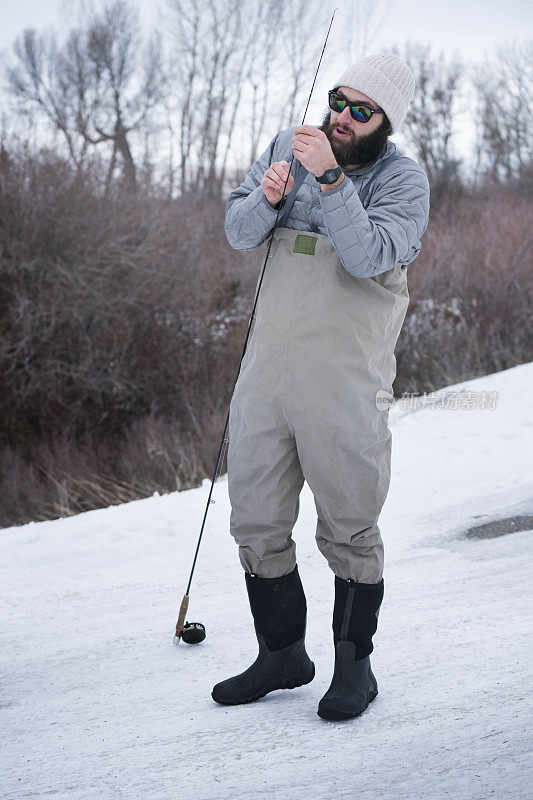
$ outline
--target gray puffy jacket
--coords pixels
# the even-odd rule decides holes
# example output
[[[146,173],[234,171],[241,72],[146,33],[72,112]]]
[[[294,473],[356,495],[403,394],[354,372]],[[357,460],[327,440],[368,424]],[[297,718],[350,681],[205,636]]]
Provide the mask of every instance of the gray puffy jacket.
[[[430,198],[429,182],[425,171],[408,156],[398,156],[377,175],[379,163],[397,150],[395,144],[389,139],[386,147],[377,159],[370,164],[344,173],[346,177],[339,186],[327,192],[322,192],[314,174],[308,173],[299,191],[285,226],[290,228],[327,235],[333,243],[346,270],[355,277],[370,277],[389,270],[399,262],[408,265],[415,259],[421,248],[420,238],[428,226]],[[264,173],[273,162],[284,160],[290,163],[292,156],[292,138],[296,127],[291,127],[278,133],[264,152],[253,164],[244,182],[230,194],[226,204],[225,232],[231,247],[240,250],[252,250],[264,242],[274,226],[278,212],[267,201],[261,186]],[[358,193],[368,182],[369,190],[363,207]],[[292,170],[293,174],[299,163],[295,158]]]

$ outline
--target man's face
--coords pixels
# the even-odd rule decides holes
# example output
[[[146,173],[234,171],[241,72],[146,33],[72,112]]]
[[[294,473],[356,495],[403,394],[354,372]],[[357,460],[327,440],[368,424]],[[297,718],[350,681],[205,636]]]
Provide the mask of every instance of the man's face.
[[[323,119],[319,129],[325,133],[330,143],[334,155],[339,165],[344,168],[354,168],[371,162],[378,156],[387,143],[389,127],[389,122],[385,114],[373,114],[369,122],[363,123],[353,119],[348,105],[344,110],[340,113],[328,109]],[[359,101],[372,108],[379,108],[378,104],[362,93],[349,88],[340,86],[337,92],[350,101]]]

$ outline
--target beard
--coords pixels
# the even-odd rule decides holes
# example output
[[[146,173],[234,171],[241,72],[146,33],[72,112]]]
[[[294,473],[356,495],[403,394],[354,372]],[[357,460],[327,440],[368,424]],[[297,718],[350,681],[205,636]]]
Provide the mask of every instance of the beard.
[[[389,119],[384,114],[381,124],[372,133],[359,135],[350,130],[351,137],[345,141],[333,137],[333,131],[337,126],[342,130],[348,130],[341,125],[330,124],[331,111],[327,111],[323,118],[322,123],[319,127],[326,135],[338,164],[343,168],[366,165],[376,159],[387,144],[389,127]]]

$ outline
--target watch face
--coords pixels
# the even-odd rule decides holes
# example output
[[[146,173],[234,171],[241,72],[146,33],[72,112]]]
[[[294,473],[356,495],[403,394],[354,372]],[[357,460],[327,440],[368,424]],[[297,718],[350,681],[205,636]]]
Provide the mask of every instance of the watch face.
[[[343,172],[340,166],[336,168],[331,168],[327,169],[321,177],[317,177],[318,182],[324,184],[334,184]]]

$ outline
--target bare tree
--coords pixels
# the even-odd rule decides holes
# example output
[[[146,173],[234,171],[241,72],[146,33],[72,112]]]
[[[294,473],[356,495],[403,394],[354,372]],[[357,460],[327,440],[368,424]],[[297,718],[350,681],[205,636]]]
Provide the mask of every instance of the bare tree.
[[[64,136],[70,156],[78,168],[84,163],[89,147],[104,143],[112,145],[106,183],[107,190],[114,173],[118,156],[122,161],[122,172],[129,188],[136,187],[136,170],[129,137],[145,126],[150,114],[160,102],[162,93],[161,66],[161,44],[157,35],[152,36],[145,47],[141,47],[141,30],[137,10],[125,0],[116,0],[106,4],[100,13],[93,14],[85,26],[72,29],[64,45],[60,46],[54,33],[37,35],[34,30],[26,30],[13,47],[17,63],[7,69],[8,88],[23,106],[37,107],[52,124]]]
[[[373,42],[385,24],[389,3],[377,17],[380,5],[379,0],[345,0],[344,9],[343,28],[346,32],[347,44],[350,49],[350,63],[355,63],[365,57],[369,51],[374,52]]]
[[[256,33],[250,40],[250,50],[247,64],[248,68],[244,79],[249,83],[252,93],[250,108],[250,144],[249,159],[251,164],[257,157],[260,139],[264,132],[271,103],[272,78],[275,73],[275,60],[272,56],[280,42],[283,27],[284,17],[283,0],[271,0],[267,3],[263,2],[257,6],[257,20]],[[231,117],[234,126],[236,122],[242,101],[237,94],[234,100]],[[227,160],[231,143],[231,134],[228,138],[225,156]],[[292,3],[291,10],[296,5]]]
[[[282,47],[277,50],[284,57],[280,59],[276,83],[283,87],[283,102],[279,104],[280,114],[278,128],[282,129],[300,123],[316,65],[322,48],[322,41],[324,37],[324,22],[330,13],[323,3],[311,2],[304,0],[296,0],[284,9],[283,27],[280,32]]]
[[[458,103],[464,68],[457,56],[452,57],[448,63],[442,51],[436,59],[431,52],[431,46],[409,41],[405,46],[403,55],[396,46],[390,49],[408,63],[415,76],[416,90],[403,126],[406,137],[414,148],[419,161],[426,171],[431,185],[434,201],[438,200],[439,195],[449,192],[452,186],[459,182],[459,172],[460,160],[453,156],[453,146],[455,112],[459,110]]]
[[[478,174],[489,176],[494,182],[509,181],[531,173],[533,146],[533,42],[525,40],[498,48],[493,59],[475,67],[471,76],[477,94],[479,134],[477,150]]]
[[[290,4],[275,0],[209,0],[201,5],[189,3],[185,0],[169,0],[165,26],[171,41],[168,70],[173,86],[174,107],[168,109],[168,120],[177,117],[178,123],[169,125],[170,136],[179,137],[180,159],[180,185],[183,193],[193,186],[196,191],[218,194],[225,180],[228,158],[237,137],[236,129],[246,113],[250,131],[249,158],[254,160],[273,111],[281,112],[282,118],[288,116],[290,121],[297,112],[303,82],[309,75],[309,65],[317,56],[317,25],[324,10],[318,0],[298,0]]]
[[[21,111],[28,112],[37,110],[52,123],[53,128],[63,134],[72,162],[79,168],[84,161],[88,143],[77,135],[75,119],[77,115],[83,116],[84,110],[78,106],[80,100],[83,106],[86,101],[86,86],[80,82],[78,96],[72,96],[69,81],[62,79],[60,64],[63,59],[55,35],[47,33],[38,34],[32,29],[26,29],[12,47],[17,61],[16,65],[6,67],[7,87],[18,103]],[[71,41],[73,68],[77,72],[77,64],[80,54],[78,47],[78,37],[74,34]]]
[[[191,186],[200,191],[217,194],[223,181],[236,112],[249,81],[254,48],[258,41],[264,42],[264,32],[268,22],[267,6],[280,0],[253,0],[249,3],[242,0],[208,0],[203,5],[191,4],[185,0],[169,0],[166,24],[171,43],[168,70],[173,86],[174,105],[169,110],[169,121],[175,115],[178,120],[177,125],[170,124],[171,136],[179,135],[180,164],[179,182],[183,193]],[[219,165],[217,159],[224,137],[226,142]]]
[[[116,0],[104,8],[102,13],[94,17],[87,33],[87,54],[90,67],[100,87],[100,99],[86,125],[81,131],[85,139],[94,144],[107,141],[112,143],[113,151],[110,166],[111,175],[118,152],[122,158],[125,178],[130,186],[134,187],[136,183],[135,167],[127,134],[139,127],[160,97],[159,75],[160,71],[159,48],[156,41],[150,42],[141,67],[139,68],[141,33],[138,12],[127,0]],[[135,85],[140,76],[140,86]]]

